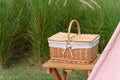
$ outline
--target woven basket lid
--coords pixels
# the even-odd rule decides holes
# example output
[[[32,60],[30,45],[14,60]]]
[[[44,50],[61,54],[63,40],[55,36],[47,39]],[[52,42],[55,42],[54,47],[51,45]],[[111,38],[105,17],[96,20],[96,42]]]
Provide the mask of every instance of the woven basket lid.
[[[68,33],[60,32],[57,33],[47,39],[50,41],[54,41],[65,42],[68,40]],[[75,35],[76,35],[78,34],[70,33],[70,38],[74,36]]]
[[[97,38],[98,36],[99,38],[99,35],[91,34],[79,34],[81,35],[76,35],[71,38],[70,41],[75,42],[91,42]]]

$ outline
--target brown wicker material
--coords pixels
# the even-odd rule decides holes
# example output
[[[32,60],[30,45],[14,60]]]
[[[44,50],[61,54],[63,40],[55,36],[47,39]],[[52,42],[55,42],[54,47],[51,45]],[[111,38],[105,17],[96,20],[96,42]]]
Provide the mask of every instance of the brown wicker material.
[[[74,42],[91,42],[95,40],[98,36],[99,35],[89,34],[83,34],[79,35],[76,35],[71,38],[71,41]]]
[[[76,49],[72,50],[73,56],[72,58],[71,55],[70,56],[68,49],[65,54],[63,54],[61,53],[65,50],[61,48],[50,48],[50,56],[53,61],[64,62],[73,63],[77,63],[88,64],[93,61],[96,57],[98,53],[98,45],[94,46],[94,47],[90,49],[91,48],[84,49],[86,48],[82,49]]]
[[[58,33],[54,35],[49,38],[48,39],[48,40],[53,41],[66,42],[68,40],[67,35],[68,37],[68,33],[58,32]],[[70,34],[70,38],[74,36],[75,35],[77,35],[72,33]]]
[[[91,34],[80,34],[80,26],[77,20],[72,20],[69,25],[68,32],[69,33],[66,33],[60,32],[56,34],[49,38],[48,37],[48,41],[52,41],[53,43],[56,42],[59,44],[57,45],[62,44],[63,44],[64,47],[65,47],[67,48],[58,47],[50,47],[50,56],[51,60],[59,62],[77,63],[82,64],[88,64],[93,61],[96,57],[98,53],[98,43],[95,45],[89,48],[88,46],[88,48],[84,47],[82,48],[77,48],[75,47],[73,43],[77,44],[80,44],[81,45],[78,45],[78,47],[80,46],[84,46],[82,45],[79,43],[83,43],[92,44],[95,40],[95,39],[99,37],[99,35]],[[78,30],[78,34],[76,34],[70,33],[73,22],[76,22]],[[64,44],[62,43],[63,41],[64,43]],[[73,48],[74,46],[75,48]]]

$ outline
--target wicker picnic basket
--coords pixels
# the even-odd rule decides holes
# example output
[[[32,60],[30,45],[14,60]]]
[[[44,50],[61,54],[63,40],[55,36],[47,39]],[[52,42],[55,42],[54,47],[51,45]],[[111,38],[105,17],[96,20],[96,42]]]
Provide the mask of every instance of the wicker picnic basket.
[[[80,26],[78,21],[75,19],[71,21],[68,28],[68,33],[61,32],[57,33],[54,35],[48,38],[48,41],[50,49],[50,56],[51,60],[61,62],[76,63],[84,64],[88,64],[94,60],[97,56],[98,52],[98,45],[100,36],[95,34],[81,34],[80,30]],[[70,33],[72,25],[75,22],[77,24],[78,32],[78,34],[72,33]]]

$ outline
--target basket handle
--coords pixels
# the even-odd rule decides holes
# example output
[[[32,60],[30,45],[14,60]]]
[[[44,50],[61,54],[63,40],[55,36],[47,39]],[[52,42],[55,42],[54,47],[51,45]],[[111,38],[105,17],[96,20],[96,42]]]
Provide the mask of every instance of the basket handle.
[[[80,26],[79,22],[75,19],[74,19],[69,23],[68,32],[68,39],[67,44],[70,44],[70,35],[72,24],[75,22],[77,24],[78,34],[79,36],[81,32],[80,31]]]

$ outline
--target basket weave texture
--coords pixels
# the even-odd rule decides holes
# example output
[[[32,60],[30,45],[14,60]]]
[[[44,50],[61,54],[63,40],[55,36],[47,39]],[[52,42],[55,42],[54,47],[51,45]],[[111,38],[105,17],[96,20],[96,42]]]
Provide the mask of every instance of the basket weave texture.
[[[56,34],[48,38],[49,45],[50,49],[50,57],[53,61],[62,62],[75,63],[84,64],[88,64],[92,62],[96,57],[98,53],[98,47],[99,39],[99,35],[93,34],[81,34],[80,30],[80,26],[78,21],[75,19],[71,21],[68,28],[68,33],[59,32]],[[78,32],[78,34],[72,33],[70,33],[72,25],[75,22],[77,24]]]

